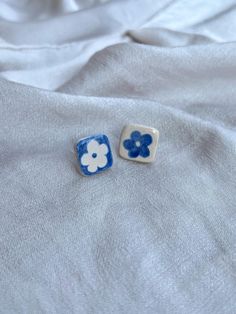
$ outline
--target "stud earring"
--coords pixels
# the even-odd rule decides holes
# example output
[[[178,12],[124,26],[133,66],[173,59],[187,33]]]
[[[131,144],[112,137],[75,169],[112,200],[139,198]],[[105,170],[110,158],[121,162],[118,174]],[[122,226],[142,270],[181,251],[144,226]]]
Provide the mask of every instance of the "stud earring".
[[[120,140],[119,153],[122,158],[126,159],[146,163],[154,162],[155,158],[158,144],[159,131],[154,128],[141,125],[132,124],[124,127],[121,136]]]
[[[89,176],[102,172],[112,167],[113,161],[112,153],[109,141],[107,136],[102,134],[96,135],[81,139],[76,146],[77,157],[79,164],[79,169],[82,175]]]

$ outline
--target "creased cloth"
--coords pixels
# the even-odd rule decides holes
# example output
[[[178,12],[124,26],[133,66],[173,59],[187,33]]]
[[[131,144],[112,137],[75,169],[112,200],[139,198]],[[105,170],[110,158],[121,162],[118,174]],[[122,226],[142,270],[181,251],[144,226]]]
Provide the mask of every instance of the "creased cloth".
[[[0,4],[0,314],[66,314],[73,313],[120,314],[191,314],[195,313],[216,314],[234,314],[236,310],[236,51],[236,2],[232,0],[218,1],[137,0],[101,1],[52,0],[36,1],[3,0]],[[161,131],[156,163],[148,165],[127,161],[118,156],[119,138],[123,125],[136,123],[154,127]],[[99,175],[87,178],[78,175],[73,147],[78,139],[95,133],[105,133],[109,138],[112,146],[114,161],[112,169]]]

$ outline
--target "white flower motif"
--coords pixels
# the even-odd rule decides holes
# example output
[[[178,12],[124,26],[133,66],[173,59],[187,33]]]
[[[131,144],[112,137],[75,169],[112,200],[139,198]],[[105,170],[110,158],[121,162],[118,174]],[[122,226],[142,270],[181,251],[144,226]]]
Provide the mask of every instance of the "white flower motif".
[[[81,160],[81,164],[84,166],[88,166],[88,171],[92,173],[97,172],[98,168],[102,168],[106,166],[107,162],[107,158],[106,155],[108,152],[108,148],[106,144],[100,144],[95,140],[91,140],[87,145],[87,149],[88,153],[86,153],[82,156]]]

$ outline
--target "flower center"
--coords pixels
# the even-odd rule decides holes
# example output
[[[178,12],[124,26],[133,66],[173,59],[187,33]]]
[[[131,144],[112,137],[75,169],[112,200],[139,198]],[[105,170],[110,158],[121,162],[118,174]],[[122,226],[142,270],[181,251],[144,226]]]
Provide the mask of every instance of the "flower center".
[[[138,147],[142,146],[141,145],[140,141],[136,141],[136,146]]]
[[[98,157],[97,156],[97,153],[93,153],[92,156],[94,158]]]

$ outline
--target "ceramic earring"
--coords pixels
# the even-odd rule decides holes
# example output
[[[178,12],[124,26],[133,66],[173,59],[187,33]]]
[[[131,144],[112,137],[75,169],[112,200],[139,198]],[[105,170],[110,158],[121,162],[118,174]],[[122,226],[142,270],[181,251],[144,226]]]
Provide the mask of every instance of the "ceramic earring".
[[[94,175],[108,169],[112,167],[113,161],[112,153],[109,141],[107,136],[102,134],[96,135],[81,139],[76,146],[77,157],[79,164],[80,171],[82,175],[89,176]]]
[[[155,158],[157,149],[159,135],[159,131],[154,128],[141,125],[132,124],[124,127],[121,135],[119,151],[120,156],[125,159],[135,161],[146,163],[154,162]]]

